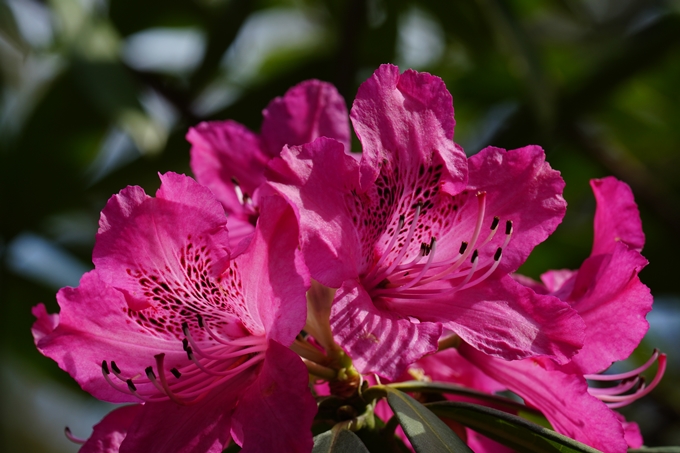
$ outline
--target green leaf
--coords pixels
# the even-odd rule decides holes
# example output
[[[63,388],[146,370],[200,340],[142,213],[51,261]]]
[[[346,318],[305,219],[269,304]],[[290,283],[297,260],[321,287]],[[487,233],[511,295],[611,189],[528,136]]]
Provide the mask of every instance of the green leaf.
[[[312,453],[368,453],[369,451],[357,435],[347,429],[339,428],[334,428],[314,437],[314,445]]]
[[[599,451],[565,436],[516,416],[502,411],[470,403],[454,402],[446,402],[428,403],[427,408],[439,416],[454,420],[476,431],[485,436],[519,451],[528,452],[553,453],[598,453]]]
[[[489,402],[509,409],[514,410],[533,412],[540,415],[540,412],[521,403],[508,398],[483,392],[466,387],[448,383],[438,382],[409,381],[388,384],[389,387],[406,392],[433,393],[444,393],[460,395],[477,399],[477,400]]]
[[[407,436],[417,453],[432,453],[447,452],[451,453],[472,452],[469,448],[453,431],[430,410],[405,393],[385,386],[388,403],[394,412]]]

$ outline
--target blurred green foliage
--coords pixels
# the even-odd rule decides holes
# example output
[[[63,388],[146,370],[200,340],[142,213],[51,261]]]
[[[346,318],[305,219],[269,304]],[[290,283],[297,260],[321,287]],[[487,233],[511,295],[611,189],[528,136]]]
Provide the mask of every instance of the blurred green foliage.
[[[78,276],[89,266],[99,212],[110,195],[133,183],[153,192],[158,185],[157,171],[189,172],[189,147],[183,136],[189,126],[208,119],[234,119],[256,130],[266,103],[303,79],[318,78],[334,83],[350,105],[359,84],[381,63],[390,62],[442,76],[454,97],[457,125],[455,140],[471,155],[487,145],[511,148],[535,143],[545,147],[550,164],[564,174],[569,211],[560,229],[538,248],[521,271],[535,278],[549,268],[577,268],[590,251],[594,202],[587,181],[611,174],[631,184],[642,213],[647,242],[644,253],[651,263],[641,276],[656,297],[666,330],[654,334],[655,344],[644,345],[632,360],[643,360],[657,342],[669,349],[680,344],[680,291],[677,286],[680,221],[680,5],[677,0],[421,0],[5,0],[0,3],[0,319],[2,382],[2,451],[61,451],[28,416],[41,389],[55,381],[72,391],[78,386],[34,350],[30,334],[31,306],[43,301],[53,313],[57,308],[53,293],[62,285],[76,285]],[[648,444],[680,444],[680,398],[677,350],[669,350],[670,369],[662,385],[645,401],[626,408],[626,416],[641,423]],[[58,433],[66,422],[57,417],[54,428]]]

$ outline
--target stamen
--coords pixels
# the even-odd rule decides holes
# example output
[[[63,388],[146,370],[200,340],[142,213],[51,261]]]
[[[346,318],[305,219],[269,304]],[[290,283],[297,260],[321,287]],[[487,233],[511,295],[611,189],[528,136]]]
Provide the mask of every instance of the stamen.
[[[159,371],[159,375],[162,388],[164,392],[169,398],[175,402],[180,405],[187,405],[191,403],[182,398],[178,397],[175,393],[170,390],[164,371],[164,360],[165,354],[161,353],[154,356],[156,360],[156,366]],[[153,376],[155,378],[151,381],[155,384],[156,383],[155,376]],[[151,369],[151,374],[153,374],[153,370]],[[147,370],[152,368],[150,366]]]
[[[622,379],[624,381],[616,386],[607,388],[588,388],[588,392],[607,404],[612,410],[629,404],[641,398],[649,393],[657,386],[666,370],[666,354],[661,353],[655,349],[651,358],[643,365],[632,371],[625,373],[610,375],[585,375],[586,379],[600,381],[610,381]],[[650,367],[656,361],[658,361],[658,367],[655,376],[649,385],[644,385],[644,378],[639,374]],[[636,387],[633,393],[629,394],[622,394]]]
[[[74,443],[82,445],[86,443],[86,439],[84,439],[74,436],[68,426],[67,425],[64,429],[64,433],[68,440]]]
[[[128,394],[132,394],[129,390],[113,382],[110,377],[110,371],[106,361],[102,361],[102,372],[103,376],[109,385],[115,389],[123,393]]]
[[[423,268],[420,273],[409,282],[404,285],[395,288],[395,291],[398,291],[410,288],[419,283],[422,279],[431,266],[434,259],[436,246],[436,239],[433,237],[429,246],[427,246],[427,253],[429,256],[428,260]]]
[[[500,259],[502,255],[502,249],[503,248],[499,247],[494,255],[494,263],[484,274],[473,281],[469,282],[470,283],[463,284],[460,290],[469,288],[474,286],[487,279],[496,269],[500,263]]]
[[[233,184],[235,193],[239,204],[244,205],[244,194],[239,184],[237,178],[233,177],[232,176],[231,181]]]

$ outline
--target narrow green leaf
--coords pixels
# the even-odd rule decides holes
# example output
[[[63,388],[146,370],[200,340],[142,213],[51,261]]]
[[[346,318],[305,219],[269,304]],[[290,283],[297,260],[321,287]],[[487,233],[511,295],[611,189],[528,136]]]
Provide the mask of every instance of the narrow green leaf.
[[[389,387],[406,392],[433,393],[445,393],[465,396],[488,402],[505,407],[512,410],[516,410],[540,413],[540,412],[521,403],[508,398],[483,392],[462,386],[440,382],[408,381],[388,384]]]
[[[494,409],[470,403],[454,402],[447,401],[427,404],[428,409],[439,416],[454,420],[498,442],[520,451],[526,452],[549,453],[598,453],[599,451],[553,431],[514,415]]]
[[[346,429],[338,429],[334,428],[314,437],[314,445],[312,453],[369,453],[369,451],[356,434]]]
[[[405,393],[385,386],[388,403],[394,412],[407,436],[417,453],[463,453],[472,452],[466,444],[443,422],[427,408]]]

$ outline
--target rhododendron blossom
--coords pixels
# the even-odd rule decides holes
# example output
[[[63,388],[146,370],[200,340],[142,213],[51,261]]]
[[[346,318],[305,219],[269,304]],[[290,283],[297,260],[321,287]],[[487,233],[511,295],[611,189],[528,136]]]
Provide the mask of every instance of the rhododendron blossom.
[[[539,295],[515,282],[508,273],[516,270],[533,248],[553,231],[566,211],[561,193],[564,184],[558,173],[549,167],[540,148],[534,146],[508,151],[490,147],[469,159],[453,141],[454,118],[451,97],[440,78],[410,70],[400,75],[397,67],[384,65],[360,88],[350,116],[364,149],[360,162],[344,153],[343,145],[325,137],[303,146],[285,147],[280,158],[269,163],[279,183],[270,181],[270,186],[290,200],[300,218],[303,253],[313,278],[330,287],[338,288],[330,317],[334,335],[361,372],[375,372],[392,379],[401,373],[407,364],[436,349],[442,326],[453,331],[466,341],[484,352],[512,360],[543,353],[563,363],[582,345],[583,323],[571,307],[553,296]]]
[[[152,198],[139,187],[128,187],[110,199],[101,214],[93,256],[94,270],[83,275],[77,288],[62,288],[56,296],[61,312],[50,315],[42,303],[33,308],[35,346],[98,399],[125,404],[104,416],[87,439],[78,439],[66,427],[66,437],[82,445],[80,453],[178,452],[182,453],[259,452],[362,451],[363,441],[374,451],[468,451],[466,445],[478,453],[521,451],[526,446],[588,451],[572,438],[608,453],[622,453],[643,443],[638,427],[613,410],[644,396],[660,382],[667,358],[657,350],[643,367],[617,374],[604,373],[611,364],[628,357],[644,335],[653,297],[637,275],[647,262],[640,254],[644,241],[639,214],[629,187],[611,177],[591,182],[597,202],[593,251],[578,271],[561,270],[544,273],[541,283],[515,273],[533,249],[554,231],[565,215],[564,180],[545,160],[544,150],[534,145],[512,150],[489,147],[468,158],[453,140],[455,122],[452,99],[441,78],[384,64],[360,87],[349,116],[343,99],[331,85],[315,80],[304,81],[267,105],[260,135],[233,121],[202,123],[190,130],[191,164],[198,181],[171,172],[160,176],[161,187]],[[350,154],[350,118],[363,149],[361,156]],[[519,417],[529,413],[547,418],[554,432]],[[647,386],[641,375],[658,362],[656,375]],[[523,397],[521,402],[497,394],[507,390]]]
[[[194,451],[221,452],[232,438],[247,451],[271,451],[282,445],[286,451],[310,451],[312,438],[308,428],[316,408],[307,386],[307,371],[297,355],[287,348],[305,323],[305,292],[309,281],[296,247],[298,234],[295,218],[282,200],[271,197],[262,200],[262,214],[246,251],[235,257],[229,254],[225,212],[209,190],[187,177],[171,173],[161,176],[162,184],[155,198],[147,196],[140,187],[129,187],[111,199],[102,213],[93,259],[96,269],[84,275],[78,288],[63,288],[57,296],[61,309],[58,318],[47,314],[43,306],[36,307],[35,339],[38,349],[71,374],[85,390],[105,401],[142,403],[113,411],[94,432],[95,440],[85,444],[84,452],[94,443],[120,444],[120,451]],[[263,421],[269,426],[266,434],[259,431]]]
[[[530,359],[509,362],[483,354],[464,344],[458,349],[468,362],[523,398],[527,404],[541,410],[557,431],[606,452],[625,452],[628,446],[639,447],[642,443],[639,433],[634,426],[622,422],[621,417],[611,410],[629,403],[649,393],[661,379],[665,369],[665,355],[655,352],[652,358],[640,368],[627,373],[603,375],[599,374],[614,362],[628,357],[647,331],[648,324],[644,317],[651,310],[652,298],[648,288],[639,281],[638,273],[647,263],[640,253],[644,241],[639,214],[629,187],[613,178],[591,181],[597,202],[594,240],[592,253],[578,271],[550,271],[542,276],[544,286],[521,276],[515,277],[540,292],[553,294],[568,302],[586,322],[586,339],[583,347],[569,363],[561,366],[545,358]],[[657,374],[649,385],[645,385],[639,375],[658,360]],[[603,387],[588,387],[586,379],[620,384]],[[463,383],[481,390],[488,379]]]
[[[191,167],[198,181],[210,188],[223,205],[230,218],[230,240],[233,247],[252,233],[259,211],[256,189],[265,181],[264,172],[268,161],[279,154],[284,145],[298,145],[309,142],[320,136],[330,137],[341,141],[349,153],[350,146],[350,133],[346,107],[343,99],[332,85],[316,80],[310,80],[301,83],[292,88],[282,97],[274,99],[263,112],[264,119],[260,136],[255,134],[242,125],[233,121],[220,121],[204,122],[190,129],[186,136],[191,145]]]

